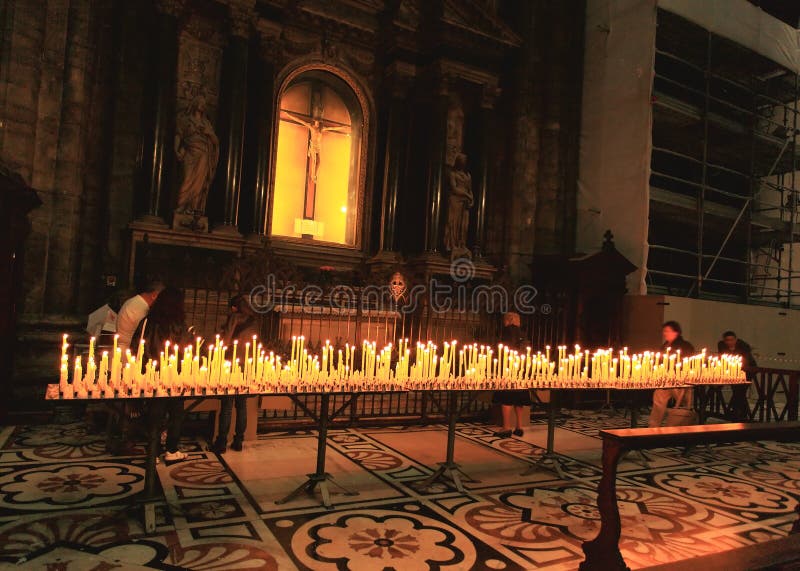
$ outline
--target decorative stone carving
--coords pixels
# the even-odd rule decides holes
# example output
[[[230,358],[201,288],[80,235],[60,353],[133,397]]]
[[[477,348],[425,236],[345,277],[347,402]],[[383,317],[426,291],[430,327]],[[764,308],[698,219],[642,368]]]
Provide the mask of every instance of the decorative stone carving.
[[[266,20],[261,19],[256,22],[258,37],[258,43],[260,56],[265,61],[272,62],[276,62],[280,55],[281,41],[281,35],[282,31],[281,26]]]
[[[446,165],[450,167],[454,165],[457,156],[461,153],[463,144],[463,134],[464,116],[463,107],[460,96],[456,93],[451,93],[447,115],[446,154]]]
[[[467,170],[467,156],[460,152],[456,157],[453,166],[449,169],[448,178],[449,187],[448,200],[447,222],[445,227],[444,240],[445,248],[451,253],[451,259],[464,258],[471,258],[471,252],[466,246],[467,236],[469,225],[469,210],[473,205],[472,179],[470,174]]]
[[[177,212],[187,214],[205,214],[206,202],[210,185],[213,179],[219,160],[219,142],[213,127],[206,114],[206,102],[204,96],[197,96],[178,119],[175,142],[175,150],[178,161],[182,164],[182,181],[178,192]]]
[[[216,117],[216,110],[218,105],[221,70],[222,52],[226,40],[222,32],[222,24],[203,15],[193,13],[180,33],[177,78],[177,98],[179,107],[188,107],[195,98],[201,95],[206,99],[207,113],[212,118]]]
[[[169,15],[177,18],[182,15],[186,3],[185,0],[156,0],[155,4],[156,10],[160,13]]]
[[[401,272],[394,272],[390,279],[389,288],[393,299],[396,303],[402,300],[405,296],[408,290],[407,281]]]
[[[250,1],[232,2],[229,7],[230,29],[232,35],[240,38],[249,39],[253,23],[255,18],[254,7],[254,2]]]

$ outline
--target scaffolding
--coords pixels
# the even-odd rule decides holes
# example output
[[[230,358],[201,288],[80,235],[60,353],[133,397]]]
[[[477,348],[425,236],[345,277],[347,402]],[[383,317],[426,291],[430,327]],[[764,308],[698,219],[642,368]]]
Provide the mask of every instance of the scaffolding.
[[[647,284],[649,292],[698,298],[796,307],[800,302],[800,236],[797,223],[798,205],[798,75],[761,55],[664,10],[659,10],[653,90],[653,149],[651,159],[649,240]]]

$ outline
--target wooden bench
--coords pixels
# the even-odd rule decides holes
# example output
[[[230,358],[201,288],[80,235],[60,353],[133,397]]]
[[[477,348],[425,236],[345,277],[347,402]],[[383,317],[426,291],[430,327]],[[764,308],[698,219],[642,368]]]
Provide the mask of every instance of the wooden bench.
[[[749,441],[800,441],[800,422],[785,422],[780,423],[735,423],[674,427],[606,430],[599,431],[602,438],[602,476],[598,486],[598,496],[597,501],[601,519],[600,531],[595,539],[583,543],[582,548],[587,558],[579,566],[580,571],[625,571],[629,569],[625,563],[618,546],[621,533],[621,522],[616,494],[617,463],[624,452],[666,447]],[[800,532],[800,519],[793,527],[792,533]],[[800,518],[800,503],[796,510]]]

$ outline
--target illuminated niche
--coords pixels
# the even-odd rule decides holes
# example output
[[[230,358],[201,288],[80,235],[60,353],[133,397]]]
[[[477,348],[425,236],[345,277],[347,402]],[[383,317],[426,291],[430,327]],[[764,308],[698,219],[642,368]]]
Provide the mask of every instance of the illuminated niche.
[[[353,91],[342,79],[327,71],[313,70],[301,74],[290,82],[279,96],[279,104],[274,193],[271,222],[271,235],[351,246],[356,246],[360,204],[359,184],[363,121],[362,109]]]

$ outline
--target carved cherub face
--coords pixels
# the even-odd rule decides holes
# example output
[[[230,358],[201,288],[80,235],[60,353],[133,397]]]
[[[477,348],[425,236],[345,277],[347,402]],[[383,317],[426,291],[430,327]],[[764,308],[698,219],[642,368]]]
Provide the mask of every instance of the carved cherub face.
[[[465,170],[467,165],[467,157],[465,154],[461,153],[456,156],[454,163],[454,167],[460,170]]]

